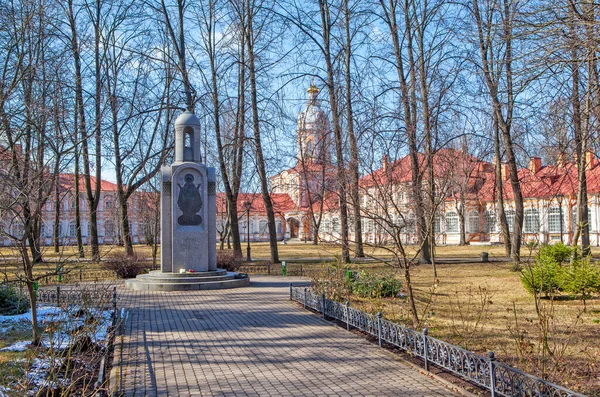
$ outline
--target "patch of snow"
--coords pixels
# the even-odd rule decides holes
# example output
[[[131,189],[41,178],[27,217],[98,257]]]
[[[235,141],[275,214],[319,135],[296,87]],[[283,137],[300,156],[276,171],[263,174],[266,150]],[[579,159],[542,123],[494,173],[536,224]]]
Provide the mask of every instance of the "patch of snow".
[[[0,325],[27,321],[31,322],[32,317],[31,312],[31,308],[25,313],[17,315],[9,316],[0,315]],[[61,312],[61,309],[59,307],[49,306],[38,306],[37,312],[38,322],[42,318],[51,315],[56,314]]]
[[[31,342],[32,341],[20,341],[10,346],[0,349],[0,351],[11,351],[20,352],[24,351],[28,349]]]

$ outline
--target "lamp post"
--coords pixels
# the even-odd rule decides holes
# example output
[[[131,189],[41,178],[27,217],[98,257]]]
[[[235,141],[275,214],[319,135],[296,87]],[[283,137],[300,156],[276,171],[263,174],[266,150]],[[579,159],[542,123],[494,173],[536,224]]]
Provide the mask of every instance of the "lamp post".
[[[244,204],[247,214],[247,261],[250,262],[251,260],[250,236],[250,216],[251,202],[245,200]]]

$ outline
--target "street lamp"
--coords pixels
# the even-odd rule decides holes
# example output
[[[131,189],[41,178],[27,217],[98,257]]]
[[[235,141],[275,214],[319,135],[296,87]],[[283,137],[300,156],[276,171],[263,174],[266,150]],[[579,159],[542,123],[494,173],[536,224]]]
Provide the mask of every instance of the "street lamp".
[[[245,201],[244,204],[243,204],[246,210],[247,214],[247,261],[250,262],[251,260],[250,236],[250,216],[251,202],[249,201]]]

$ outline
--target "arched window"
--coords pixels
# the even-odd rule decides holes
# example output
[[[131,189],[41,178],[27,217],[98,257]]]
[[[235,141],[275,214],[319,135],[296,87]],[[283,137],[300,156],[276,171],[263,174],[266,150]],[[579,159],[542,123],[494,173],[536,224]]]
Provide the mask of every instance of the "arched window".
[[[268,224],[266,220],[260,220],[259,223],[259,232],[260,234],[264,234],[268,233],[268,229],[267,226]]]
[[[184,131],[184,139],[183,160],[186,161],[193,161],[194,159],[193,144],[193,129],[190,127],[186,127]]]
[[[458,215],[455,211],[451,211],[446,213],[446,232],[449,233],[459,233],[459,219]]]
[[[468,220],[469,230],[470,233],[479,233],[480,231],[480,224],[479,213],[476,211],[471,211],[468,216]]]
[[[305,158],[309,158],[313,156],[313,142],[310,140],[308,140],[306,144],[306,149]]]
[[[540,228],[539,219],[539,210],[535,208],[527,208],[524,213],[524,233],[538,233]]]
[[[495,211],[491,210],[488,210],[484,212],[484,227],[483,232],[488,234],[497,232],[496,231],[496,215]]]
[[[564,229],[564,224],[562,224],[561,214],[562,210],[558,207],[551,207],[548,211],[547,219],[548,227],[548,233],[561,233]]]

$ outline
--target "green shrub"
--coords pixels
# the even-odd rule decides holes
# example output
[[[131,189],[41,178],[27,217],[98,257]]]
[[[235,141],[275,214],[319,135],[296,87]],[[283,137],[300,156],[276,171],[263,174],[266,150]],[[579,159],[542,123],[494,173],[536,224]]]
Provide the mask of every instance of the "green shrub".
[[[22,296],[12,287],[0,286],[0,315],[15,315],[25,313],[29,308],[29,303],[28,299]]]
[[[371,298],[394,297],[400,292],[402,285],[401,281],[397,279],[392,275],[387,276],[375,275],[370,274],[361,270],[351,284],[351,289],[353,293],[365,298]]]
[[[536,256],[535,261],[533,266],[529,266],[521,271],[521,281],[526,290],[531,293],[543,293],[546,297],[560,291],[564,288],[565,280],[565,270],[561,264],[571,258],[575,249],[562,243],[557,243],[553,245],[543,245]]]
[[[564,286],[565,291],[575,294],[580,294],[583,299],[587,299],[595,292],[600,292],[600,268],[595,264],[591,262],[589,257],[576,259],[565,269],[564,276],[565,281]]]
[[[540,260],[545,261],[553,261],[560,264],[568,261],[572,257],[575,252],[575,248],[564,244],[565,243],[559,242],[552,245],[544,245],[540,248],[538,256]]]

